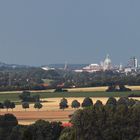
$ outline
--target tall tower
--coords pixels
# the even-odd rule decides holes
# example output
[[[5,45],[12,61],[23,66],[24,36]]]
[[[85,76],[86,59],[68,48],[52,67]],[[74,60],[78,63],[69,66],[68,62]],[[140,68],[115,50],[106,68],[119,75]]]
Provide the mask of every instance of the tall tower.
[[[65,63],[64,70],[67,70],[68,69],[68,65],[66,61]]]
[[[134,57],[134,67],[137,68],[138,68],[138,61],[136,57]]]

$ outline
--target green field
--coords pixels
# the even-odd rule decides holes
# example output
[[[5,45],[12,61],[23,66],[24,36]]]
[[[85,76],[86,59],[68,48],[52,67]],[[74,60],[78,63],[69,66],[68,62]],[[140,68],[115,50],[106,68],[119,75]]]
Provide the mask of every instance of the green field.
[[[140,91],[133,91],[129,92],[69,92],[57,93],[59,92],[53,93],[47,93],[49,92],[43,93],[32,93],[32,95],[34,95],[39,94],[41,98],[48,98],[63,97],[112,97],[110,96],[116,97],[127,96],[133,93],[135,94],[139,94],[140,96]],[[19,102],[19,94],[21,93],[12,93],[8,92],[10,93],[0,93],[0,102],[3,102],[4,100],[8,99],[15,102]]]

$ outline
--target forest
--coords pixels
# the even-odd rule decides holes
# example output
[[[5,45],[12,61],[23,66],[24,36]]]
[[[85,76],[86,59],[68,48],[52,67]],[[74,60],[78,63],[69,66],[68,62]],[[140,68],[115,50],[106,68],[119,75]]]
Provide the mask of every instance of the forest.
[[[46,71],[38,67],[29,67],[27,68],[0,68],[0,91],[23,90],[39,90],[50,89],[54,89],[58,87],[68,88],[77,87],[96,87],[103,86],[122,85],[140,85],[140,75],[139,73],[135,74],[131,74],[125,75],[126,74],[110,71],[104,71],[93,73],[89,73],[85,72],[81,73],[77,73],[73,71],[64,70],[60,69],[50,70]]]

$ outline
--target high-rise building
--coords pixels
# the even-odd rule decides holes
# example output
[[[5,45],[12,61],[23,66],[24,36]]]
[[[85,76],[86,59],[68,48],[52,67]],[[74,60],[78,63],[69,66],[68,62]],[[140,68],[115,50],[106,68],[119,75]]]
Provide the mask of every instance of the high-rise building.
[[[131,57],[128,64],[128,67],[134,68],[138,68],[138,61],[136,57]]]

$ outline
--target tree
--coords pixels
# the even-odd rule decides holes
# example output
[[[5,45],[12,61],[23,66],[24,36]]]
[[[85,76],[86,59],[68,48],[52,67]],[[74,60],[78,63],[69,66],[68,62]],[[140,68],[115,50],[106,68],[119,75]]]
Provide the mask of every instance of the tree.
[[[140,128],[140,106],[135,105],[132,107],[131,107],[127,104],[121,104],[116,106],[116,109],[112,110],[110,109],[106,109],[106,106],[102,106],[97,109],[94,107],[86,108],[79,110],[75,111],[75,112],[72,117],[71,121],[73,125],[73,129],[75,129],[75,137],[72,139],[77,140],[92,140],[90,139],[99,140],[138,140],[138,139],[140,135],[139,126]],[[66,132],[61,135],[63,136],[62,138],[68,139],[71,135],[71,133]]]
[[[23,138],[25,130],[26,130],[28,126],[22,125],[18,125],[14,127],[11,132],[8,138],[8,140],[25,140]]]
[[[95,104],[94,103],[94,107],[99,108],[104,105],[102,103],[100,100],[97,100]]]
[[[5,108],[4,107],[3,103],[0,103],[0,112],[1,110],[1,109]]]
[[[36,102],[34,105],[34,108],[38,109],[39,112],[39,108],[40,110],[43,106],[40,102]]]
[[[129,102],[129,101],[128,97],[123,97],[119,98],[119,99],[117,103],[117,105],[126,105],[127,106]]]
[[[117,105],[117,102],[115,98],[113,97],[109,97],[109,98],[106,103],[106,105],[115,106]]]
[[[22,91],[24,92],[20,93],[19,97],[22,101],[23,102],[29,101],[30,95],[31,93],[28,91]]]
[[[8,112],[9,107],[10,109],[11,101],[9,100],[5,100],[3,104],[4,104],[4,106],[7,110]]]
[[[18,121],[16,117],[12,114],[3,114],[5,115],[0,115],[0,127],[7,127],[14,126],[18,125]]]
[[[60,136],[61,132],[63,129],[62,123],[60,122],[51,122],[50,125],[51,123],[52,131],[52,140],[57,140]]]
[[[76,100],[74,100],[71,105],[72,108],[79,108],[80,107],[80,103]]]
[[[62,102],[68,103],[67,99],[66,98],[62,98],[61,101]]]
[[[12,110],[12,112],[15,107],[15,103],[13,102],[11,102],[10,107]]]
[[[68,108],[67,99],[63,98],[63,100],[62,98],[59,105],[60,109],[61,109],[65,110],[63,109]]]
[[[64,128],[62,132],[61,131],[61,135],[59,139],[60,140],[77,140],[76,137],[75,129],[73,127],[69,128],[70,127],[66,128],[68,127]]]
[[[39,120],[35,122],[36,123],[29,126],[28,127],[25,131],[24,134],[23,140],[57,140],[59,137],[62,130],[62,124],[58,122],[59,123],[55,122],[51,123],[49,121]]]
[[[0,139],[3,140],[7,140],[7,138],[11,132],[14,127],[18,125],[18,122],[16,117],[12,114],[6,114],[4,115],[0,115]]]
[[[23,101],[22,106],[25,110],[25,112],[28,107],[29,109],[29,103],[28,102],[24,102]]]
[[[132,107],[136,102],[134,99],[129,99],[128,104],[128,106]]]
[[[87,97],[83,100],[82,107],[88,107],[93,106],[93,102],[91,98]]]

